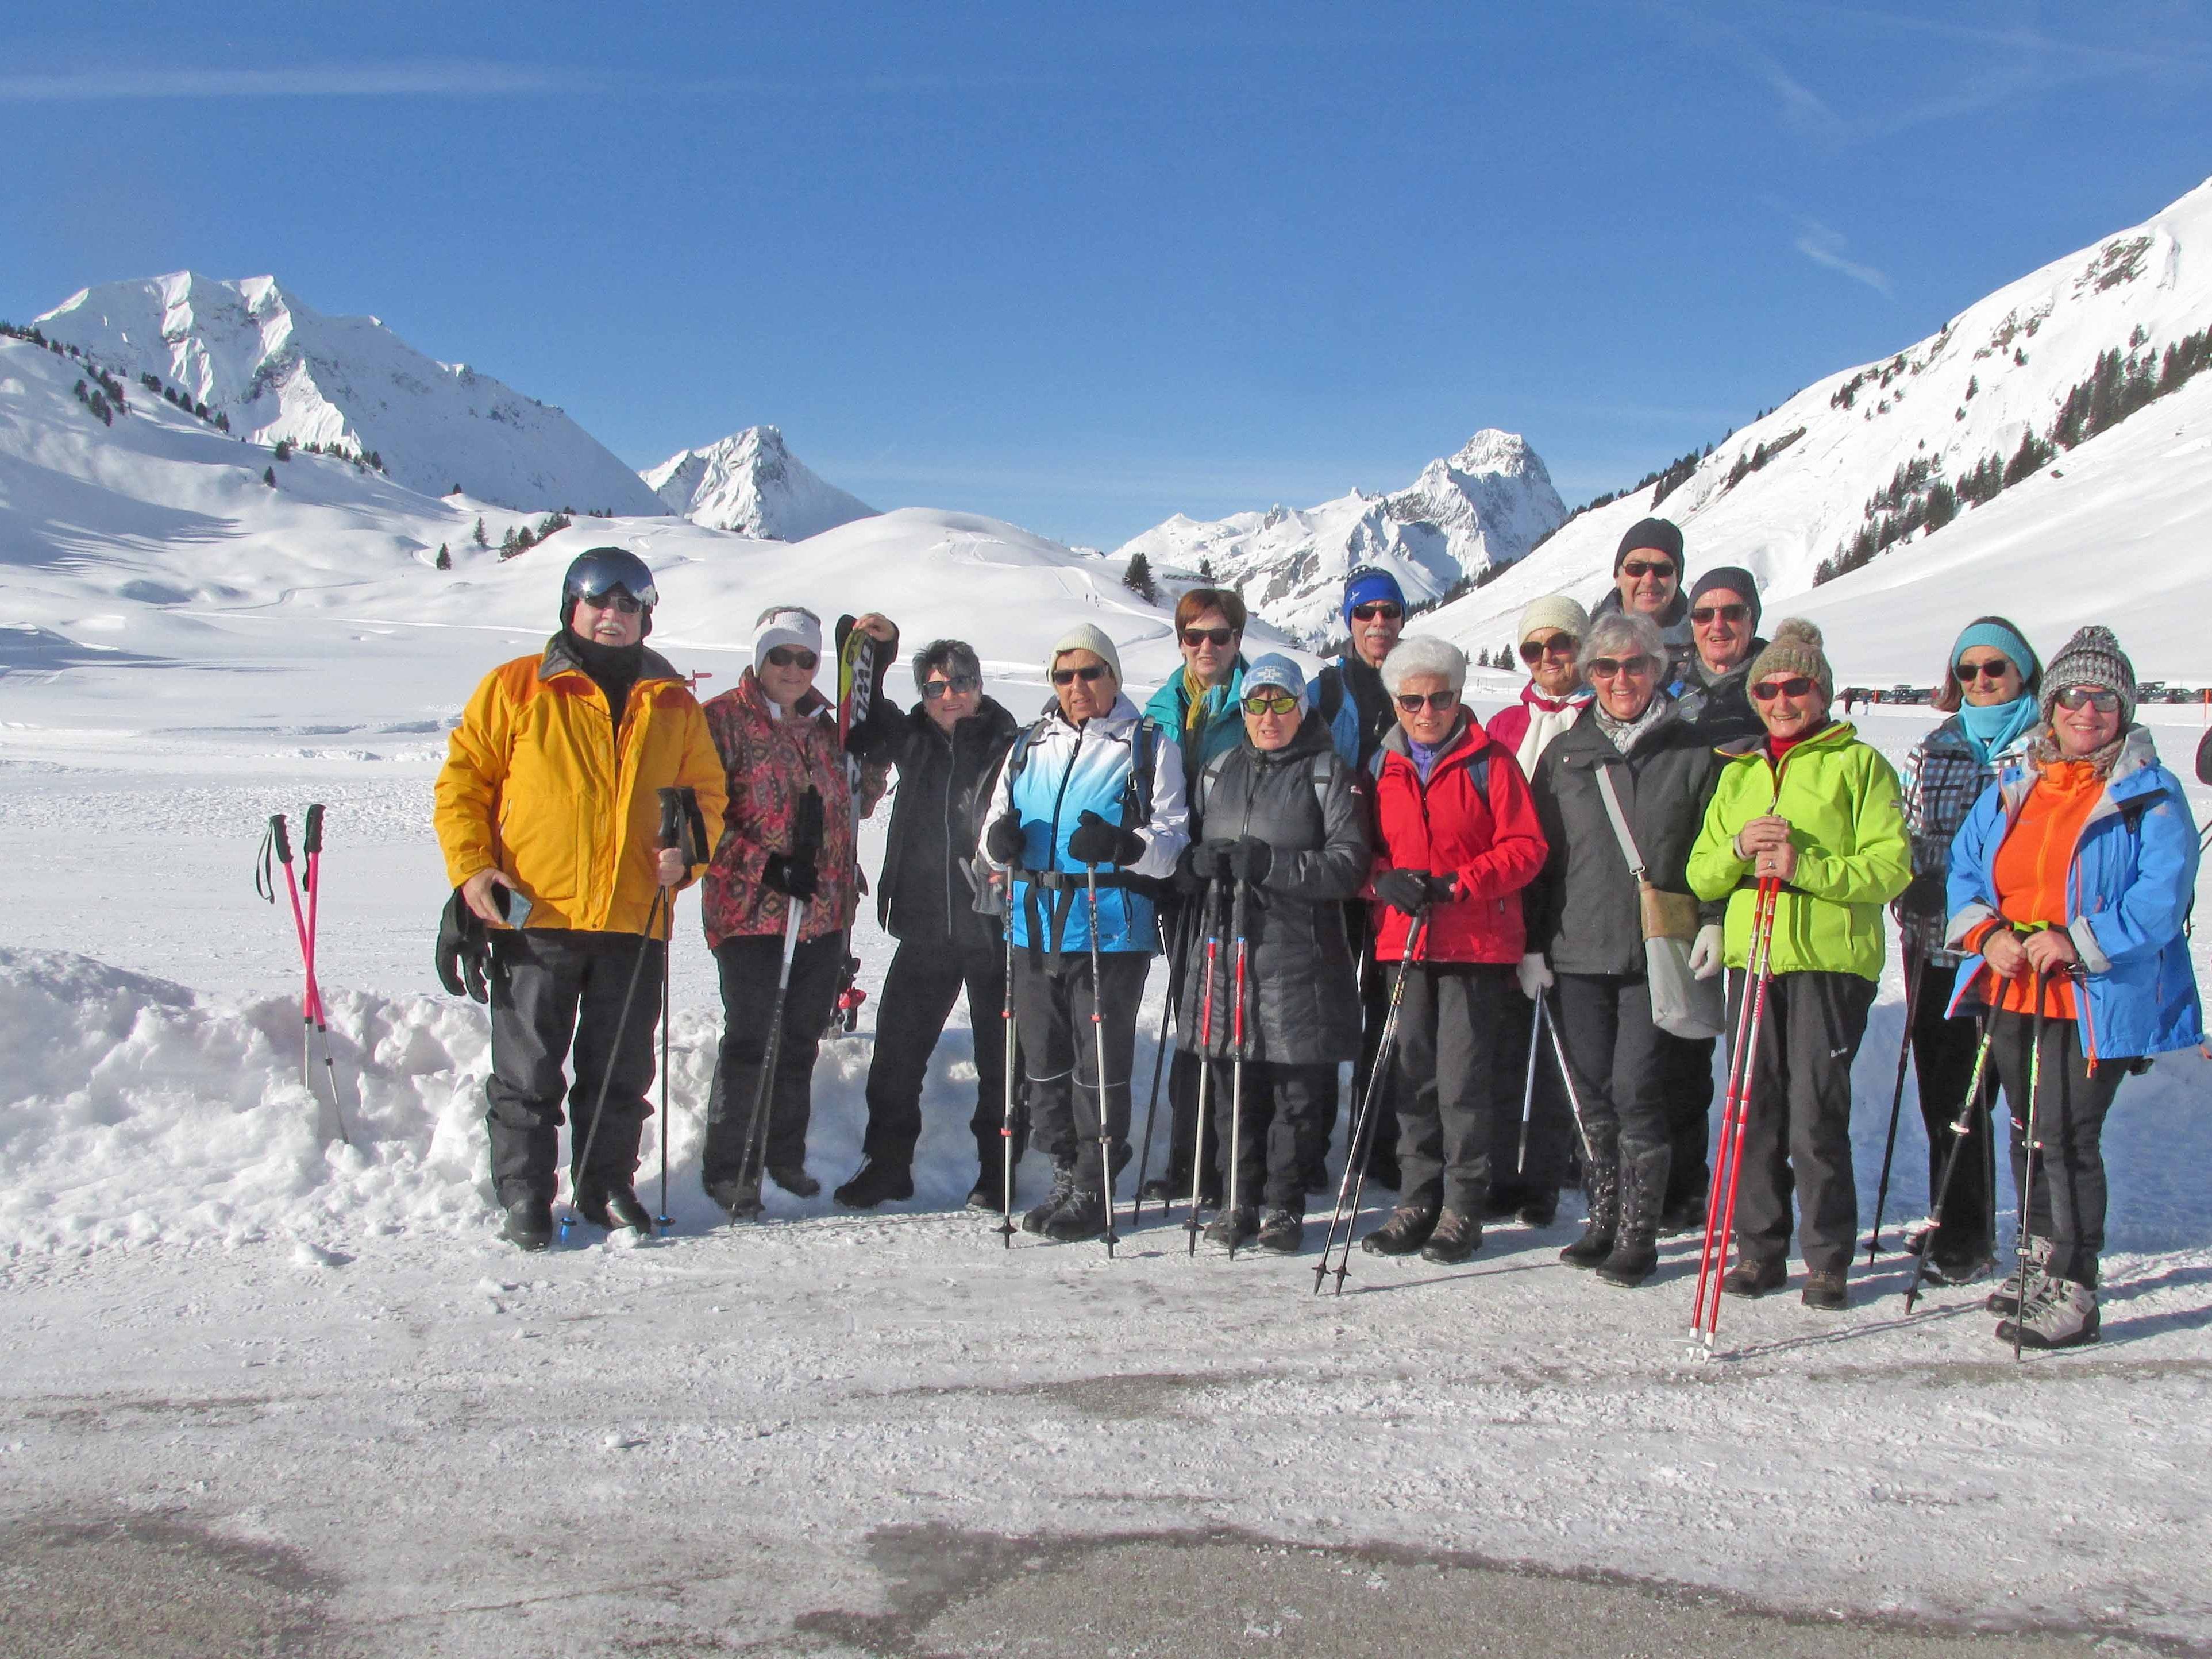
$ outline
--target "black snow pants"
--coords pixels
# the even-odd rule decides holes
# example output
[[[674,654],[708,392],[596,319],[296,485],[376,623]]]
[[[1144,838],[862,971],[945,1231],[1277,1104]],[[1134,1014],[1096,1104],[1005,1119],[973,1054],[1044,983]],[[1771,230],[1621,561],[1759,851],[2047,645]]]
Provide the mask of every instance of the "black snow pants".
[[[1912,1035],[1914,1067],[1929,1153],[1929,1194],[1932,1205],[1954,1136],[1951,1131],[1971,1082],[1980,1035],[1975,1019],[1947,1018],[1959,965],[1930,963],[1922,969]],[[1999,1073],[1991,1066],[1972,1106],[1968,1139],[1944,1200],[1942,1225],[1929,1243],[1928,1255],[1936,1263],[1986,1261],[1994,1255],[1994,1139],[1990,1129]]]
[[[2130,1072],[2128,1060],[2103,1058],[2090,1075],[2075,1020],[2048,1018],[2044,1023],[2035,1115],[2038,1148],[2029,1200],[2030,1234],[2051,1241],[2051,1276],[2094,1287],[2105,1238],[2108,1184],[2101,1152],[2101,1129],[2119,1086]],[[2026,1183],[2029,1067],[2034,1021],[2027,1015],[2001,1010],[1992,1014],[1996,1034],[1990,1057],[2002,1084],[2012,1119],[2011,1161],[2016,1194]]]
[[[715,949],[725,1020],[710,1095],[702,1164],[702,1182],[708,1187],[739,1177],[766,1052],[784,945],[781,934],[729,938]],[[794,954],[770,1099],[763,1167],[786,1170],[803,1170],[811,1109],[811,1081],[818,1048],[841,984],[846,937],[836,933],[799,944]]]
[[[1577,1137],[1570,1104],[1551,1037],[1536,1024],[1535,1004],[1509,987],[1498,1020],[1496,1036],[1496,1077],[1491,1159],[1491,1207],[1516,1206],[1570,1184]],[[1529,1085],[1528,1063],[1532,1036],[1536,1048],[1533,1091]],[[1528,1109],[1525,1159],[1522,1152],[1524,1104]]]
[[[1638,1163],[1671,1146],[1664,1090],[1668,1080],[1659,1045],[1663,1035],[1652,1021],[1648,981],[1641,976],[1561,974],[1556,977],[1560,1026],[1583,1107],[1584,1127],[1599,1163]]]
[[[1406,1206],[1443,1207],[1480,1220],[1486,1206],[1490,1177],[1497,1020],[1513,987],[1513,969],[1500,963],[1436,963],[1391,969],[1408,975],[1396,1030],[1395,1087],[1399,1124],[1400,1202]]]
[[[1353,1066],[1346,1139],[1348,1157],[1353,1123],[1371,1085],[1396,965],[1374,959],[1371,908],[1362,900],[1346,905],[1347,928],[1358,962],[1363,1027],[1360,1053]],[[1395,1091],[1399,1081],[1395,1066],[1385,1069],[1370,1135],[1370,1165],[1387,1169],[1396,1161],[1399,1131]],[[1339,1115],[1339,1103],[1333,1099],[1328,1104],[1320,1152],[1310,1174],[1310,1184],[1326,1184],[1326,1157]]]
[[[975,1102],[969,1122],[982,1161],[997,1165],[1005,1109],[1006,1066],[1003,1023],[1006,977],[1003,947],[941,939],[902,940],[894,955],[879,1001],[873,1052],[865,1089],[869,1116],[863,1142],[863,1154],[873,1162],[910,1167],[922,1128],[921,1097],[928,1064],[956,1001],[965,989],[977,1077]],[[1023,1119],[1018,1105],[1016,1158],[1022,1151]]]
[[[1212,1060],[1211,1099],[1224,1203],[1229,1201],[1232,1144],[1236,1151],[1235,1198],[1239,1206],[1278,1208],[1304,1216],[1307,1171],[1317,1156],[1324,1102],[1335,1094],[1335,1064],[1297,1065],[1249,1060],[1244,1063],[1241,1114],[1237,1111],[1236,1069],[1233,1060]]]
[[[1073,1162],[1080,1181],[1095,1187],[1100,1179],[1098,1040],[1093,1026],[1094,988],[1089,953],[1070,952],[1054,957],[1017,948],[1015,976],[1017,1016],[1030,1103],[1032,1144],[1058,1163]],[[1136,1018],[1152,957],[1146,951],[1102,951],[1095,995],[1105,1049],[1106,1137],[1111,1141],[1115,1172],[1127,1161]]]
[[[1713,1130],[1712,1107],[1716,1094],[1714,1066],[1717,1038],[1686,1039],[1662,1031],[1656,1033],[1658,1057],[1672,1155],[1664,1206],[1670,1210],[1693,1201],[1702,1203],[1710,1191],[1711,1172],[1708,1156]]]
[[[491,933],[492,1073],[486,1085],[491,1172],[498,1203],[503,1207],[527,1200],[552,1200],[564,1092],[569,1106],[572,1191],[588,1192],[629,1187],[634,1180],[654,1071],[653,1046],[666,945],[638,934],[527,928]],[[642,951],[646,954],[627,1028],[619,1025],[622,1005]],[[594,1133],[592,1117],[604,1084],[606,1100]],[[563,1074],[573,1048],[574,1082]],[[580,1164],[586,1139],[591,1142],[589,1168]]]

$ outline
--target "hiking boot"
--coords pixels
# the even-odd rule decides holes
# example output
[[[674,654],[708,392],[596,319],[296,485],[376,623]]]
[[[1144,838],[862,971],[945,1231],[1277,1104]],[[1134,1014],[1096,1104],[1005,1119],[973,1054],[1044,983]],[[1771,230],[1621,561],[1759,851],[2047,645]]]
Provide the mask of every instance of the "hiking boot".
[[[909,1165],[870,1158],[849,1181],[835,1189],[832,1197],[838,1205],[858,1209],[872,1208],[883,1202],[912,1199],[915,1189]]]
[[[1983,1249],[1970,1245],[1961,1251],[1941,1251],[1925,1257],[1923,1273],[1929,1281],[1941,1285],[1959,1286],[1975,1283],[1986,1276],[1994,1267],[1994,1257]]]
[[[1076,1185],[1075,1166],[1072,1159],[1054,1165],[1053,1184],[1045,1198],[1023,1215],[1020,1224],[1022,1230],[1033,1234],[1043,1234],[1053,1216],[1075,1195]]]
[[[1486,1220],[1501,1220],[1515,1215],[1524,1202],[1533,1197],[1534,1190],[1515,1183],[1493,1183],[1489,1191],[1481,1218]]]
[[[2100,1310],[2094,1288],[2078,1282],[2047,1276],[2040,1280],[2019,1322],[2019,1342],[2023,1348],[2053,1349],[2087,1345],[2100,1340]],[[2001,1321],[1995,1330],[1997,1340],[2009,1345],[2014,1339],[2014,1320]]]
[[[1592,1164],[1584,1174],[1589,1216],[1583,1236],[1560,1250],[1559,1259],[1571,1266],[1589,1269],[1608,1259],[1613,1250],[1620,1218],[1620,1174],[1617,1161],[1607,1159]]]
[[[1240,1205],[1233,1208],[1224,1208],[1203,1231],[1207,1242],[1232,1249],[1255,1237],[1259,1229],[1258,1212],[1251,1206]]]
[[[999,1161],[988,1160],[980,1165],[978,1177],[965,1198],[966,1208],[1000,1214],[1007,1207],[1004,1167]]]
[[[778,1166],[771,1164],[767,1169],[767,1176],[784,1190],[794,1196],[802,1199],[811,1199],[821,1191],[820,1182],[807,1173],[803,1165]]]
[[[1806,1307],[1825,1311],[1841,1311],[1848,1306],[1847,1275],[1844,1270],[1828,1271],[1808,1270],[1800,1299]]]
[[[553,1235],[550,1202],[527,1197],[506,1206],[501,1236],[523,1251],[533,1253],[549,1249]]]
[[[1304,1218],[1302,1213],[1286,1208],[1271,1206],[1265,1210],[1261,1219],[1256,1237],[1257,1242],[1261,1248],[1273,1252],[1285,1254],[1296,1253],[1302,1246]]]
[[[1599,1279],[1623,1288],[1639,1285],[1655,1271],[1657,1264],[1656,1233],[1672,1152],[1663,1145],[1620,1162],[1620,1213],[1613,1249],[1595,1269]]]
[[[1302,1190],[1307,1196],[1325,1195],[1334,1188],[1324,1165],[1317,1165],[1304,1173],[1302,1178]]]
[[[1101,1237],[1108,1229],[1101,1194],[1096,1184],[1086,1182],[1074,1188],[1065,1200],[1043,1224],[1042,1233],[1047,1238],[1061,1243],[1079,1242]]]
[[[1783,1287],[1789,1275],[1784,1260],[1743,1257],[1721,1278],[1720,1290],[1725,1294],[1748,1298],[1760,1297]]]
[[[2050,1240],[2031,1236],[2025,1255],[2017,1257],[2013,1271],[1985,1300],[1985,1310],[2008,1320],[2021,1305],[2022,1280],[2025,1276],[2031,1297],[2044,1276],[2052,1250]]]
[[[1437,1224],[1437,1211],[1425,1206],[1400,1206],[1383,1224],[1366,1235],[1361,1242],[1364,1251],[1389,1256],[1411,1255],[1425,1245]]]
[[[1371,1152],[1369,1158],[1365,1179],[1369,1185],[1393,1192],[1401,1190],[1402,1178],[1399,1160],[1395,1153]]]
[[[653,1230],[652,1218],[629,1186],[626,1185],[601,1192],[587,1188],[578,1196],[574,1207],[580,1218],[589,1224],[612,1231],[627,1229],[650,1236]]]
[[[1558,1188],[1538,1188],[1516,1212],[1516,1219],[1523,1225],[1534,1229],[1545,1229],[1555,1224],[1559,1205]]]
[[[1439,1215],[1420,1254],[1423,1260],[1437,1264],[1455,1265],[1469,1260],[1480,1246],[1482,1231],[1480,1221],[1471,1215],[1445,1208]]]
[[[757,1180],[746,1181],[731,1177],[704,1182],[704,1189],[708,1196],[733,1220],[757,1219],[763,1212],[763,1207]]]

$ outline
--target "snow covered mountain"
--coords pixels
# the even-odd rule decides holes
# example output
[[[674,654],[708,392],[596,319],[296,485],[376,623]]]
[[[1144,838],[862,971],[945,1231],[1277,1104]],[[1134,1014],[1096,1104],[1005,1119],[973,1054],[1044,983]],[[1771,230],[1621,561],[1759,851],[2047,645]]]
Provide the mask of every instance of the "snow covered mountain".
[[[1478,432],[1456,455],[1431,461],[1413,483],[1395,494],[1373,496],[1360,490],[1304,511],[1278,507],[1200,522],[1181,514],[1126,543],[1114,556],[1124,561],[1141,552],[1156,575],[1195,576],[1202,560],[1219,581],[1238,587],[1251,609],[1284,629],[1316,641],[1337,629],[1337,603],[1344,574],[1362,563],[1391,568],[1413,601],[1436,599],[1483,571],[1515,562],[1567,515],[1537,453],[1521,436],[1492,428]]]
[[[796,541],[876,513],[875,509],[824,481],[790,454],[778,427],[755,425],[705,447],[683,451],[640,476],[671,513],[708,527],[734,531],[763,539]]]
[[[233,433],[264,442],[317,443],[352,454],[377,453],[388,476],[421,494],[437,496],[457,486],[476,499],[513,507],[653,514],[659,501],[634,472],[565,415],[464,365],[441,364],[413,349],[374,317],[326,317],[307,307],[269,276],[226,283],[185,270],[153,278],[112,283],[82,290],[36,321],[45,335],[94,353],[131,384],[149,374],[227,417]]]
[[[1654,511],[1683,526],[1690,571],[1722,563],[1747,567],[1762,583],[1769,618],[1790,611],[1854,620],[1850,678],[1925,681],[1956,629],[1977,611],[2002,609],[2054,647],[2074,625],[2096,616],[2149,648],[2137,663],[2147,675],[2212,678],[2212,647],[2176,622],[2202,607],[2212,486],[2212,383],[2190,380],[2212,356],[2212,180],[2156,215],[2007,285],[1894,356],[1832,374],[1668,476],[1573,519],[1510,574],[1437,611],[1429,624],[1473,647],[1495,647],[1528,599],[1563,589],[1589,601],[1605,591],[1620,535]],[[1945,593],[1942,605],[1921,602],[1923,583]]]

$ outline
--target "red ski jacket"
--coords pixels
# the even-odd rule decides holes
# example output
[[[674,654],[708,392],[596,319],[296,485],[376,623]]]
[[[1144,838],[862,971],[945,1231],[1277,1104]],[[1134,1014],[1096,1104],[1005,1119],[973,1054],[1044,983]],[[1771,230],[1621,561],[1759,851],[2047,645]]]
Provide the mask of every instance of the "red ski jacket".
[[[1528,784],[1512,752],[1491,738],[1471,714],[1457,744],[1437,759],[1425,786],[1420,780],[1401,728],[1394,728],[1383,739],[1375,789],[1377,855],[1374,873],[1397,867],[1457,877],[1455,897],[1432,908],[1421,956],[1438,962],[1518,963],[1526,941],[1520,891],[1540,872],[1548,850]],[[1374,902],[1376,957],[1388,963],[1405,950],[1409,918],[1393,906]]]

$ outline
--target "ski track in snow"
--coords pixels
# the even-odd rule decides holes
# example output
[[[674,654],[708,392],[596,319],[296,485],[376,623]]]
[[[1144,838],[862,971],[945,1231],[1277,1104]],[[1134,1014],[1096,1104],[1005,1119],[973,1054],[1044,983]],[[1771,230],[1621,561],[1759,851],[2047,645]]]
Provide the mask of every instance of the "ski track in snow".
[[[2212,1642],[2200,1563],[2212,1488],[2212,1144],[2206,1060],[2174,1055],[2124,1089],[2106,1138],[2115,1194],[2102,1346],[2012,1366],[1973,1291],[1933,1291],[1907,1321],[1897,1255],[1860,1275],[1848,1315],[1813,1316],[1790,1295],[1724,1307],[1717,1358],[1686,1340],[1695,1239],[1669,1240],[1655,1283],[1623,1294],[1557,1264],[1571,1229],[1498,1228],[1466,1268],[1356,1257],[1344,1297],[1311,1295],[1318,1218],[1299,1259],[1186,1257],[1181,1227],[1147,1224],[1109,1265],[1099,1246],[1000,1245],[991,1219],[965,1213],[973,1041],[959,1012],[930,1069],[915,1200],[863,1216],[772,1193],[768,1225],[730,1230],[696,1190],[697,1139],[719,1010],[690,903],[676,951],[671,1238],[617,1249],[586,1227],[542,1258],[495,1243],[478,1124],[487,1047],[482,1011],[425,990],[443,873],[427,827],[434,735],[329,722],[337,732],[243,726],[82,748],[21,732],[0,774],[0,842],[29,871],[0,967],[0,1146],[13,1175],[0,1204],[7,1382],[0,1397],[0,1491],[9,1516],[161,1514],[296,1552],[339,1580],[336,1615],[392,1652],[504,1652],[547,1634],[523,1609],[559,1597],[562,1632],[777,1643],[806,1612],[883,1605],[869,1540],[892,1525],[1078,1536],[1230,1527],[1285,1541],[1391,1546],[1711,1587],[1787,1610],[2093,1629],[2183,1644]],[[330,805],[322,964],[355,1147],[341,1146],[300,1082],[297,967],[289,913],[252,899],[249,866],[264,817]],[[829,1186],[857,1165],[867,1043],[890,945],[863,924],[864,1036],[824,1044],[809,1163]],[[1893,962],[1858,1060],[1856,1133],[1863,1221],[1871,1218],[1902,1006]],[[1885,1236],[1926,1206],[1924,1140],[1907,1099]],[[1899,756],[1929,718],[1899,709],[1869,718],[1868,734]],[[588,1544],[623,1514],[648,1522],[617,1563]],[[647,1133],[642,1195],[657,1200],[658,1142]],[[1148,1076],[1159,975],[1137,1056]],[[874,869],[888,809],[863,836]]]

